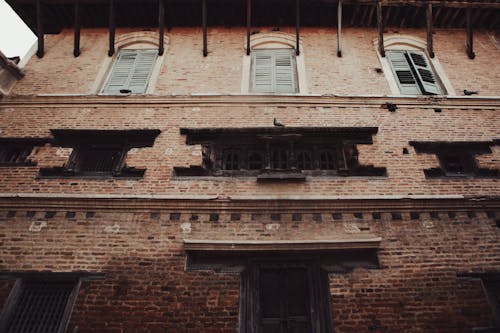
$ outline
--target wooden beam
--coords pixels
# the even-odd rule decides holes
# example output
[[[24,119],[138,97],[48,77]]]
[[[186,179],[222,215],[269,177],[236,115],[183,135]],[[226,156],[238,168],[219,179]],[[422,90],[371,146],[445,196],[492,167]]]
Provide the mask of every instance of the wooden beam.
[[[382,3],[379,1],[377,4],[377,16],[378,36],[378,50],[381,56],[385,58],[385,53],[383,35],[384,30],[383,19],[383,14]]]
[[[337,55],[338,57],[342,57],[341,37],[342,29],[342,0],[339,0],[338,2],[337,21]]]
[[[158,55],[161,56],[164,54],[164,37],[165,17],[165,1],[163,0],[158,0],[158,9],[159,29],[159,42]]]
[[[203,55],[205,58],[208,54],[207,39],[207,7],[206,0],[202,0],[202,20],[203,40]]]
[[[432,59],[435,56],[433,48],[433,21],[432,8],[432,4],[428,4],[426,14],[426,22],[427,42],[427,50],[428,54]]]
[[[80,8],[79,0],[75,0],[74,7],[74,49],[73,51],[74,57],[78,57],[80,54],[80,12],[79,8]]]
[[[472,8],[467,8],[466,13],[466,21],[467,39],[466,44],[467,54],[470,60],[475,58],[475,54],[473,51],[473,37],[472,16]]]
[[[251,25],[251,0],[247,0],[247,15],[246,19],[247,21],[247,25],[246,30],[247,28],[246,34],[247,32],[246,48],[246,52],[247,56],[250,55],[251,50],[250,49],[250,43]]]
[[[38,44],[38,48],[36,53],[37,57],[42,58],[44,55],[44,37],[43,24],[42,9],[42,5],[41,0],[37,0],[36,3],[36,16],[37,32]]]
[[[296,20],[296,54],[297,56],[300,55],[300,0],[296,0],[295,2]]]
[[[113,56],[115,52],[115,32],[116,28],[115,17],[115,7],[114,0],[110,0],[109,3],[109,45],[108,56]]]

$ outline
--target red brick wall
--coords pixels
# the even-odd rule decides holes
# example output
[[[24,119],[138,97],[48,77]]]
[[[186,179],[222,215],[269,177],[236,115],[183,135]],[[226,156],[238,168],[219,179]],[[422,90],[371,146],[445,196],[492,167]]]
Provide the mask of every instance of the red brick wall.
[[[207,271],[186,272],[182,242],[183,238],[278,239],[336,238],[348,232],[356,236],[371,233],[382,237],[379,255],[380,269],[356,269],[351,273],[329,275],[334,332],[465,332],[470,332],[471,327],[491,325],[491,317],[485,297],[478,282],[457,279],[455,273],[476,270],[488,271],[499,268],[500,235],[493,216],[479,210],[471,217],[464,211],[442,212],[432,218],[426,210],[416,219],[411,219],[408,211],[403,211],[401,220],[393,218],[389,211],[381,214],[381,219],[374,219],[369,211],[360,211],[362,216],[355,217],[352,211],[336,210],[332,205],[332,210],[303,212],[301,221],[292,221],[290,210],[238,211],[241,220],[231,219],[230,212],[220,211],[219,221],[210,221],[208,211],[180,211],[180,220],[170,220],[169,211],[158,210],[152,215],[147,211],[121,211],[97,210],[92,212],[77,210],[74,218],[65,218],[66,211],[57,211],[54,217],[48,218],[38,209],[33,217],[26,217],[26,211],[19,208],[14,216],[7,217],[7,211],[0,211],[1,271],[86,271],[106,273],[106,280],[83,282],[69,329],[78,325],[80,333],[96,332],[234,332],[238,324],[239,276],[219,274]],[[28,230],[35,221],[48,223],[40,231]],[[0,290],[0,303],[4,302],[9,286],[2,284]],[[343,213],[341,219],[333,220],[331,214],[333,210]],[[180,226],[190,222],[191,232],[183,232]],[[313,213],[321,214],[321,221],[312,218]],[[270,213],[281,213],[280,218],[271,218]]]
[[[159,129],[163,132],[157,137],[153,147],[135,150],[128,154],[127,165],[147,169],[144,178],[139,180],[108,179],[94,180],[74,178],[37,179],[39,167],[63,166],[70,150],[47,146],[35,149],[30,158],[39,164],[35,167],[0,168],[0,192],[88,194],[131,194],[240,196],[245,195],[289,195],[299,193],[304,196],[313,195],[455,195],[479,196],[484,194],[499,195],[500,191],[497,179],[426,179],[422,169],[439,166],[434,154],[416,154],[409,141],[486,141],[500,138],[499,128],[498,107],[460,109],[456,107],[448,108],[444,101],[441,114],[434,112],[434,107],[424,103],[413,106],[399,105],[397,111],[392,113],[377,105],[338,105],[333,98],[330,104],[300,103],[293,99],[278,106],[262,105],[258,102],[268,100],[256,98],[246,105],[230,104],[231,98],[218,105],[214,101],[206,106],[198,103],[207,99],[192,99],[188,105],[162,104],[143,105],[125,101],[109,105],[92,103],[91,99],[76,99],[86,104],[50,104],[46,106],[27,104],[5,104],[0,107],[0,136],[5,137],[50,137],[50,128],[86,129]],[[359,145],[359,162],[387,168],[388,177],[314,177],[301,184],[260,184],[253,178],[172,178],[173,166],[199,165],[201,161],[200,146],[188,146],[178,129],[182,127],[271,127],[275,117],[289,127],[302,126],[352,127],[374,126],[380,129],[373,139],[373,145]],[[481,165],[500,169],[500,150],[493,148],[493,153],[480,156]],[[409,155],[403,154],[403,148],[408,148]]]
[[[162,68],[156,87],[155,94],[224,93],[241,93],[242,69],[246,31],[242,28],[225,28],[215,27],[208,30],[209,56],[202,57],[202,34],[200,28],[173,28],[168,35],[171,40],[167,46]],[[377,29],[347,28],[343,31],[343,58],[336,57],[336,30],[324,28],[302,28],[301,36],[309,93],[347,95],[391,94],[384,73],[378,73],[374,70],[381,67],[373,42],[377,37]],[[106,30],[85,30],[81,33],[81,54],[77,59],[72,56],[73,33],[68,30],[56,35],[46,35],[46,55],[41,59],[33,57],[26,68],[26,76],[14,87],[12,94],[26,95],[39,94],[96,94],[93,88],[100,70],[107,58],[108,35]],[[474,32],[475,60],[469,60],[465,51],[465,30],[437,30],[434,35],[434,45],[436,56],[458,95],[462,95],[463,89],[478,90],[481,95],[498,96],[500,81],[499,71],[494,71],[500,51],[493,37],[488,32],[478,31]],[[425,39],[425,30],[399,29],[397,33],[391,30],[384,36],[408,35]],[[133,30],[118,29],[117,36],[127,33]],[[282,32],[294,34],[294,28],[283,28]],[[262,28],[261,32],[267,32],[271,29]]]

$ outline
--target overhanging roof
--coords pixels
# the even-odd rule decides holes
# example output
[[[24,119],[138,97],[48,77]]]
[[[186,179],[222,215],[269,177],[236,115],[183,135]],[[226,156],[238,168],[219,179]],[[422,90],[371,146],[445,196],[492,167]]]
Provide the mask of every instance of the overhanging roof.
[[[426,27],[426,5],[430,3],[436,8],[433,14],[434,28],[464,28],[466,23],[465,12],[467,7],[475,8],[471,22],[475,28],[499,29],[500,2],[491,0],[439,1],[412,0],[406,1],[386,0],[381,3],[388,8],[384,11],[384,26],[389,27]],[[158,0],[122,0],[116,2],[116,23],[118,27],[131,27],[154,28],[158,26]],[[265,26],[295,26],[295,0],[252,0],[252,27]],[[207,0],[208,26],[246,26],[246,0]],[[166,0],[165,20],[167,27],[180,26],[200,26],[202,22],[201,0]],[[337,26],[337,0],[301,0],[301,26]],[[73,0],[45,0],[43,3],[44,29],[46,33],[56,33],[63,28],[72,27],[74,19]],[[348,26],[377,27],[376,6],[377,0],[344,0],[343,25]],[[81,27],[107,27],[109,23],[109,0],[80,0]],[[36,11],[35,0],[6,0],[34,32],[36,27]]]

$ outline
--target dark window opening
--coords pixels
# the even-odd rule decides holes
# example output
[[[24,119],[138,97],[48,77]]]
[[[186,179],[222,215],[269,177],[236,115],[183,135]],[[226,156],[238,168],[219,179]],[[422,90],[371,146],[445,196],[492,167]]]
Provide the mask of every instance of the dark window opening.
[[[8,333],[61,333],[66,332],[68,322],[71,314],[71,310],[77,295],[79,287],[79,280],[60,281],[18,280],[12,292],[11,299],[4,310],[0,325],[0,331]]]
[[[289,153],[287,150],[283,149],[276,149],[271,152],[271,169],[275,169],[276,170],[280,169],[285,170],[290,169],[291,167],[288,160],[289,160]]]
[[[261,269],[259,282],[260,286],[261,332],[278,333],[286,333],[290,332],[302,333],[311,332],[310,326],[309,284],[306,268],[284,268],[282,269]]]
[[[259,170],[264,168],[264,159],[262,153],[256,152],[251,152],[249,155],[248,159],[249,161],[248,166],[249,164],[249,170]]]
[[[27,138],[0,138],[0,167],[17,166],[32,166],[37,164],[29,159],[31,154],[34,147],[43,145],[51,140],[49,139],[41,138],[37,139]]]
[[[52,130],[55,139],[55,143],[62,147],[67,147],[74,148],[69,159],[62,167],[46,168],[40,168],[40,176],[45,177],[72,177],[76,176],[91,177],[124,177],[135,178],[142,177],[146,170],[127,166],[125,162],[127,153],[130,149],[135,148],[151,147],[160,131],[156,130],[102,130]]]
[[[225,149],[223,155],[223,164],[222,168],[225,170],[238,170],[240,167],[240,152],[234,149]]]
[[[490,147],[495,142],[410,142],[411,145],[414,146],[417,153],[436,154],[439,161],[439,168],[432,168],[423,170],[425,174],[428,178],[443,177],[492,177],[494,178],[499,176],[499,170],[493,169],[481,168],[477,162],[475,156],[481,154],[488,154],[492,152]]]
[[[297,168],[301,170],[312,170],[313,168],[313,163],[312,154],[308,151],[299,151],[297,154]]]

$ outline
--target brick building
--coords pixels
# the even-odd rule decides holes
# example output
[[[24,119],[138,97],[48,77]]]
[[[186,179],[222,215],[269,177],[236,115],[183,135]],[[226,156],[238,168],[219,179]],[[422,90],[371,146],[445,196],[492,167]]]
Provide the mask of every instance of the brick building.
[[[38,36],[37,52],[23,68],[0,55],[0,303],[0,332],[101,332],[105,333],[154,332],[235,332],[435,333],[498,332],[500,328],[500,190],[499,181],[500,155],[500,4],[496,1],[399,1],[253,0],[229,1],[7,0]]]

